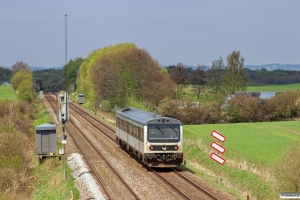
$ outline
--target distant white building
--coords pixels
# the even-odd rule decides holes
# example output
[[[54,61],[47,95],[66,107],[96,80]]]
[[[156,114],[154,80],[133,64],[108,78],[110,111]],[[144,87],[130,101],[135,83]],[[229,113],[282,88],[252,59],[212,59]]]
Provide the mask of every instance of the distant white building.
[[[10,86],[10,82],[9,84],[6,80],[5,82],[0,85],[3,86]]]

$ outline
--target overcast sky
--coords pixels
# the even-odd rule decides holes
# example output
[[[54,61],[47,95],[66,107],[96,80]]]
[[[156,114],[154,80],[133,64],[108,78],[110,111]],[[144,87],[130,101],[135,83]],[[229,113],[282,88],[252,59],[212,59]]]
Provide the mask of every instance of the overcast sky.
[[[181,62],[186,65],[195,65],[199,64],[209,65],[211,61],[215,60],[221,57],[226,61],[226,57],[234,50],[239,50],[244,58],[246,65],[275,63],[288,64],[300,64],[300,0],[294,0],[161,0],[30,0],[0,0],[0,66],[10,66],[18,61],[24,61],[30,66],[42,66],[46,67],[63,66],[65,62],[65,14],[67,14],[67,57],[68,61],[77,57],[85,58],[94,50],[110,45],[121,43],[134,43],[140,48],[146,49],[161,65],[172,65]]]

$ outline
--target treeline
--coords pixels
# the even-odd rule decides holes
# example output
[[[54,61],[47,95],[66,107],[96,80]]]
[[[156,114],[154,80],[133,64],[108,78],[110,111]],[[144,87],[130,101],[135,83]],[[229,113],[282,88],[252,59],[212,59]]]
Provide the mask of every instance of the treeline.
[[[245,74],[247,77],[247,85],[253,85],[274,84],[279,85],[283,84],[287,84],[300,83],[300,71],[287,70],[277,69],[272,71],[268,71],[265,68],[261,69],[252,70],[248,68],[244,68],[245,70]],[[187,82],[188,84],[192,84],[191,78],[192,78],[194,72],[200,67],[204,69],[204,73],[203,77],[207,77],[206,78],[208,84],[210,77],[210,75],[214,69],[210,69],[209,67],[202,65],[197,65],[199,66],[195,68],[189,67],[185,67],[185,70],[187,74]],[[175,65],[171,65],[167,67],[165,67],[168,71],[168,72],[171,76],[173,69],[175,69],[178,65],[179,64]],[[224,67],[220,68],[220,74],[225,74],[226,72],[225,65]],[[184,66],[181,62],[180,65]]]
[[[10,80],[12,76],[12,71],[6,68],[0,67],[0,84],[2,84],[4,82],[10,82]]]
[[[54,91],[58,91],[64,89],[65,89],[65,78],[62,73],[62,70],[54,69],[44,69],[46,70],[41,70],[33,71],[34,86],[36,90],[37,91],[41,90],[45,91],[49,90]]]
[[[287,84],[300,83],[300,71],[284,70],[279,69],[271,71],[268,71],[264,68],[260,70],[251,70],[246,68],[246,74],[248,78],[248,85],[268,84],[277,84],[275,85],[282,84]]]

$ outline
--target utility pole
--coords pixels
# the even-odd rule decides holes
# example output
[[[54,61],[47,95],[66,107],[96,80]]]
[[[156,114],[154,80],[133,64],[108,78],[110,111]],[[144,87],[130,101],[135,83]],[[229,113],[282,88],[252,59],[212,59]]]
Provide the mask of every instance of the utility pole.
[[[65,66],[67,63],[67,14],[65,14]]]

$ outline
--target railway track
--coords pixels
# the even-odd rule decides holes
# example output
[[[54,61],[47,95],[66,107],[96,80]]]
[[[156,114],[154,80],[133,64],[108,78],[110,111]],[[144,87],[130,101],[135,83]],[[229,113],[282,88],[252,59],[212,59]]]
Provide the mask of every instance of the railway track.
[[[137,195],[126,183],[123,179],[121,175],[114,169],[101,153],[85,135],[71,118],[69,123],[65,124],[66,129],[83,156],[84,156],[97,181],[101,185],[105,195],[106,195],[107,199],[118,199],[121,195],[125,199],[140,199]],[[44,95],[49,102],[53,109],[57,112],[56,106],[56,102],[50,95]]]
[[[152,176],[158,177],[161,181],[173,190],[183,199],[218,199],[218,198],[180,173],[180,170],[174,169],[168,171],[154,170],[150,168],[146,167],[149,172],[151,172]],[[69,101],[69,105],[71,112],[75,112],[87,121],[94,127],[106,136],[109,140],[113,142],[114,145],[119,146],[115,141],[115,130],[112,126],[107,124],[103,122],[93,115],[79,106]],[[99,162],[99,157],[101,157],[96,150],[93,150],[92,153],[83,153],[92,169],[94,166],[93,164],[95,159],[92,155],[97,155],[96,157]],[[74,136],[74,140],[84,140],[79,137]],[[101,184],[106,185],[101,183],[102,179],[100,174],[98,179]],[[136,158],[134,159],[142,165],[142,163]],[[91,142],[86,145],[93,146]],[[96,177],[98,175],[95,171]],[[70,130],[71,132],[74,131],[75,130]],[[125,149],[122,150],[126,151]]]

